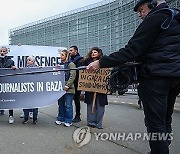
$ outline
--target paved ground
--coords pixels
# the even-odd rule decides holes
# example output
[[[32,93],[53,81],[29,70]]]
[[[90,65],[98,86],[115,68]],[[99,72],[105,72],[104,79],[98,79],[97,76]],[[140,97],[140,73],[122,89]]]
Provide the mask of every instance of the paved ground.
[[[135,95],[128,95],[118,97],[114,96],[109,96],[109,100],[110,104],[106,106],[106,110],[103,123],[104,129],[98,130],[100,129],[92,128],[91,131],[91,135],[92,139],[88,144],[82,147],[77,147],[75,143],[72,138],[74,131],[79,127],[86,126],[86,106],[82,101],[82,121],[68,128],[62,125],[60,126],[54,124],[57,114],[57,106],[56,102],[51,106],[39,109],[38,125],[32,124],[32,121],[24,125],[19,117],[22,111],[20,110],[15,110],[15,124],[8,124],[7,119],[7,110],[4,116],[0,116],[0,130],[1,134],[0,139],[0,154],[33,154],[31,153],[40,154],[80,154],[110,154],[114,153],[125,154],[146,154],[149,150],[148,141],[140,139],[135,141],[127,140],[96,140],[94,133],[99,133],[103,134],[112,133],[127,133],[125,134],[134,133],[142,133],[147,132],[143,122],[143,110],[139,109],[137,105],[137,101],[138,97]],[[170,149],[171,154],[175,154],[179,153],[180,149],[179,145],[180,141],[180,127],[179,123],[180,119],[180,114],[176,111],[173,116],[173,121],[174,139]]]
[[[114,94],[115,95],[109,95],[108,97],[111,103],[113,103],[128,105],[137,106],[137,101],[139,98],[137,94],[137,91],[133,91],[129,90],[126,94],[122,95],[118,95]],[[176,99],[175,108],[174,106],[174,111],[180,113],[180,94]],[[126,101],[124,101],[124,98],[126,98]]]

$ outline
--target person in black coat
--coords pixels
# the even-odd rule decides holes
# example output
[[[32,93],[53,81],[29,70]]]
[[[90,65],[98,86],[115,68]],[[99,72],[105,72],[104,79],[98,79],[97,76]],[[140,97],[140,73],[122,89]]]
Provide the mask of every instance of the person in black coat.
[[[172,136],[172,116],[175,102],[176,98],[180,92],[180,23],[180,11],[173,9],[169,9],[168,5],[167,5],[165,0],[139,0],[137,4],[134,8],[134,11],[139,13],[139,17],[143,20],[136,30],[133,36],[125,47],[116,52],[111,53],[109,56],[103,56],[98,60],[90,64],[86,70],[93,71],[100,68],[107,67],[113,67],[118,66],[127,62],[138,61],[142,63],[142,65],[139,73],[140,77],[139,81],[138,94],[142,102],[145,116],[145,125],[146,125],[148,134],[151,134],[152,138],[150,136],[149,143],[152,154],[169,154],[169,146],[173,137]],[[163,134],[167,137],[162,138]],[[153,140],[155,136],[156,140]]]
[[[101,129],[103,128],[102,123],[105,110],[105,105],[108,105],[107,94],[99,93],[96,94],[96,98],[94,111],[93,113],[91,112],[93,100],[94,94],[94,92],[85,92],[85,101],[83,102],[87,103],[87,125],[91,127],[95,127],[99,129]],[[85,65],[87,65],[92,62],[99,59],[103,54],[101,49],[97,47],[93,47],[89,52],[86,57],[84,61]]]
[[[76,77],[74,83],[75,89],[74,100],[76,111],[75,118],[74,116],[73,123],[77,123],[81,121],[81,114],[80,112],[81,108],[80,101],[80,97],[81,91],[79,90],[77,90],[78,84],[79,72],[77,69],[76,73]],[[83,58],[84,57],[81,57],[78,51],[78,47],[76,46],[71,46],[69,50],[70,58],[68,62],[71,63],[69,62],[73,62],[77,68],[78,67],[81,66]]]
[[[0,52],[0,68],[9,68],[16,69],[15,65],[13,60],[7,56],[8,50],[6,47],[1,47]],[[9,122],[10,124],[14,123],[13,112],[13,110],[9,110]]]

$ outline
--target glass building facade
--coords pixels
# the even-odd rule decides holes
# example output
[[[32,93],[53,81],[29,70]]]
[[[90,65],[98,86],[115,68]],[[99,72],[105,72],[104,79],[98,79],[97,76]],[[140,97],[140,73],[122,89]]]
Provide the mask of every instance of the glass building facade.
[[[68,48],[73,45],[77,45],[79,49],[80,54],[84,56],[88,52],[90,48],[96,46],[101,48],[105,54],[109,54],[117,50],[125,45],[133,34],[135,30],[140,23],[141,22],[136,13],[134,13],[133,9],[138,0],[104,0],[104,1],[64,13],[44,19],[25,25],[15,28],[9,30],[9,45],[15,45],[19,44],[26,45],[53,46],[66,47]],[[169,0],[169,5],[180,9],[180,0]]]

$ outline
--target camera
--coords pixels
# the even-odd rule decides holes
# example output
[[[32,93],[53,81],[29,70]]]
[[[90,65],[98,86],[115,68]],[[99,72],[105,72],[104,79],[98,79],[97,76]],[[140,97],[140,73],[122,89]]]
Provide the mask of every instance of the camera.
[[[116,67],[112,69],[109,81],[110,89],[111,93],[118,91],[119,96],[120,95],[124,95],[123,94],[128,91],[128,86],[135,83],[138,83],[138,80],[140,63],[130,62],[126,63],[125,64],[118,67]]]

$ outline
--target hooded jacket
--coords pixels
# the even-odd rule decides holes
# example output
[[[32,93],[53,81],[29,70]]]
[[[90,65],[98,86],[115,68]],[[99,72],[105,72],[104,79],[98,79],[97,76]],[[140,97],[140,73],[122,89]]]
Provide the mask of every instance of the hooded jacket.
[[[170,20],[172,16],[172,12],[168,8],[167,3],[163,3],[158,6],[152,9],[143,21],[139,26],[135,32],[133,36],[129,41],[125,48],[121,48],[118,52],[113,53],[108,56],[101,57],[100,62],[100,67],[112,67],[120,65],[126,62],[137,61],[141,62],[142,64],[140,75],[143,76],[152,76],[175,77],[180,77],[180,13],[176,14],[171,23],[170,21],[169,28],[166,24],[162,24]],[[167,26],[164,29],[163,26],[165,25]]]

